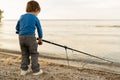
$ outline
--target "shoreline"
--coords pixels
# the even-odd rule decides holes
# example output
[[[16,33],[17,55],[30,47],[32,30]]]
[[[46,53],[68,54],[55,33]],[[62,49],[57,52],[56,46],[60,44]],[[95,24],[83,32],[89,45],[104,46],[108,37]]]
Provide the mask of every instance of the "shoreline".
[[[66,58],[62,58],[57,56],[57,57],[50,55],[42,55],[44,54],[40,55],[42,54],[39,55],[40,59],[41,59],[45,61],[54,63],[68,66],[69,64],[69,66],[83,69],[85,68],[90,69],[99,70],[108,72],[113,73],[120,74],[120,67],[119,69],[120,65],[119,63],[113,63],[111,64],[107,62],[96,61],[92,60],[94,61],[88,59],[84,59],[78,60],[71,59],[67,60]],[[4,53],[8,55],[18,55],[16,56],[20,55],[20,51],[11,50],[5,49],[0,49],[0,53]]]
[[[25,76],[20,76],[20,64],[21,60],[20,56],[13,56],[0,54],[0,64],[1,62],[0,71],[0,79],[3,80],[24,80],[22,79],[26,80],[24,79],[31,80],[39,80],[37,79],[44,80],[119,80],[120,78],[120,74],[117,74],[104,71],[97,70],[84,68],[84,69],[77,68],[75,67],[70,67],[72,66],[69,67],[65,65],[61,64],[57,64],[57,63],[50,62],[43,60],[39,60],[39,62],[41,66],[41,69],[45,72],[41,75],[37,76],[32,76],[32,72],[30,68],[30,73],[29,73]]]

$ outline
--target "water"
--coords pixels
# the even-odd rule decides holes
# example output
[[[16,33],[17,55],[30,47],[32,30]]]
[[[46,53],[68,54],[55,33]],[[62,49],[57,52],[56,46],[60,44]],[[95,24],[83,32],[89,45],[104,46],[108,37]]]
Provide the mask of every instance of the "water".
[[[72,48],[77,49],[90,54],[105,58],[112,60],[116,62],[120,62],[120,25],[120,21],[116,21],[108,20],[109,21],[103,20],[81,20],[41,20],[42,28],[43,29],[44,39],[61,44],[65,45]],[[15,34],[15,26],[17,22],[16,20],[10,20],[8,21],[2,21],[2,23],[0,25],[0,48],[4,48],[12,50],[16,50],[20,51],[18,37],[19,36]],[[50,44],[45,43],[41,46],[39,46],[39,49],[40,53],[45,55],[45,54],[54,56],[65,57],[65,51],[64,49]],[[81,58],[85,57],[89,59],[90,58],[91,60],[91,57],[86,56],[79,53],[73,52],[68,50],[69,56],[69,57],[78,59]]]

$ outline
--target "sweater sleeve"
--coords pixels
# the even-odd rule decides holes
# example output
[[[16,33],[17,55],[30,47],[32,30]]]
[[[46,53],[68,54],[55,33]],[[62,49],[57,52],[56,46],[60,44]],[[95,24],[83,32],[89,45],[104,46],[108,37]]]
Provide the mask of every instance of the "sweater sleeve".
[[[42,28],[39,20],[37,19],[36,25],[39,38],[42,38],[43,37]]]
[[[20,21],[18,20],[16,27],[16,32],[18,32],[19,34],[20,26]]]

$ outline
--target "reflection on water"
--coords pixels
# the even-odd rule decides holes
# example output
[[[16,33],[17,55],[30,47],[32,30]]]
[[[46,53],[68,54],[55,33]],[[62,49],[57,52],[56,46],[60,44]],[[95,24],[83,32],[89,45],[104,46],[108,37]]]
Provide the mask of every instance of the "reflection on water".
[[[98,56],[103,57],[117,61],[120,61],[119,56],[120,58],[120,21],[84,21],[78,20],[74,21],[70,20],[66,21],[68,20],[42,20],[41,22],[43,30],[44,35],[44,39],[48,40],[65,45],[69,46],[69,47],[73,48]],[[19,46],[18,35],[15,34],[15,26],[17,21],[2,21],[4,22],[0,23],[0,47],[14,50],[20,50]],[[39,47],[39,50],[40,52],[51,53],[55,55],[64,56],[65,52],[64,49],[45,43],[43,45]],[[75,54],[74,53],[75,58],[83,56],[85,55],[76,55],[79,53]],[[73,55],[72,51],[69,51],[69,56]]]

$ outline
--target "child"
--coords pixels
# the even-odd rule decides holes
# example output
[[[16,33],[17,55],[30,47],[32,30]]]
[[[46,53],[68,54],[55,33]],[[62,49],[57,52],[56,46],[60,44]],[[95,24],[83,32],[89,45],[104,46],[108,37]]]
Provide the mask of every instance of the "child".
[[[28,12],[22,15],[21,16],[17,23],[16,28],[17,32],[19,35],[19,41],[22,54],[21,69],[21,75],[26,75],[28,71],[28,66],[30,63],[30,58],[29,58],[31,55],[31,68],[33,72],[33,75],[38,75],[43,73],[43,72],[40,68],[38,61],[38,57],[39,53],[37,51],[37,45],[38,47],[36,40],[35,34],[35,30],[37,27],[38,37],[39,35],[38,44],[41,45],[42,45],[42,31],[40,23],[38,18],[36,17],[39,13],[41,9],[40,8],[39,3],[33,0],[32,0],[28,2],[26,8],[26,12]]]

